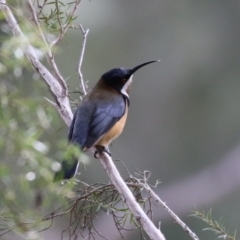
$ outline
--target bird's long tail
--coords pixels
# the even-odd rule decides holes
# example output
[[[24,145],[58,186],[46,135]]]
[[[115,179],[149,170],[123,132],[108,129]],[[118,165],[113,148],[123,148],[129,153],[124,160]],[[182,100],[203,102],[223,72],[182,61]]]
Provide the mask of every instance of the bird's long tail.
[[[53,182],[56,182],[61,180],[73,178],[76,173],[78,168],[79,162],[79,156],[81,155],[82,151],[79,147],[79,146],[72,144],[70,144],[67,149],[65,153],[64,159],[62,163],[61,164],[61,169],[56,172],[54,178],[53,177]]]
[[[79,162],[77,158],[73,158],[70,160],[63,160],[62,164],[61,165],[61,169],[55,173],[53,180],[53,182],[56,182],[61,180],[68,179],[72,178],[75,175],[78,168]]]

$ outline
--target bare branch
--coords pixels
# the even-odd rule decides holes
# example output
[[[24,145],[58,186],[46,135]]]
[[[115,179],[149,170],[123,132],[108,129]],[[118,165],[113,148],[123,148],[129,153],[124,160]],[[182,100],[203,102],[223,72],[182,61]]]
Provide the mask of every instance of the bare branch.
[[[199,239],[196,235],[175,213],[168,207],[166,203],[162,201],[158,195],[151,189],[149,185],[145,184],[142,184],[142,186],[148,193],[149,191],[150,196],[152,196],[155,200],[155,202],[159,204],[161,206],[166,209],[170,216],[181,226],[183,230],[187,232],[191,238],[195,240],[199,240]]]
[[[110,156],[104,152],[100,154],[99,153],[100,157],[99,159],[111,180],[114,185],[119,193],[122,197],[133,214],[138,223],[140,224],[151,239],[165,240],[165,236],[161,233],[160,229],[157,229],[155,225],[152,222],[147,216],[143,210],[136,201],[132,193],[123,180],[115,166]]]
[[[158,195],[152,190],[148,183],[148,181],[151,175],[151,172],[149,171],[144,171],[143,173],[138,170],[136,174],[141,176],[141,179],[136,178],[131,176],[125,164],[121,161],[120,161],[123,165],[126,170],[129,174],[130,178],[130,180],[134,179],[137,185],[141,186],[141,188],[146,190],[149,194],[151,196],[149,197],[154,199],[156,203],[167,210],[168,214],[183,228],[183,230],[187,232],[191,238],[195,240],[199,240],[199,239],[196,235],[172,210],[168,207],[166,203],[162,201]],[[151,201],[149,201],[150,207],[149,211],[151,215],[152,208],[151,210]],[[156,186],[153,187],[156,187],[157,185],[159,183],[156,183]]]
[[[27,0],[28,5],[33,18],[33,20],[38,29],[38,30],[43,41],[46,47],[47,51],[47,59],[56,78],[61,85],[62,87],[62,95],[67,95],[67,87],[66,83],[57,66],[55,61],[54,56],[46,40],[41,28],[40,24],[38,20],[37,14],[31,0]],[[57,6],[57,3],[56,4]]]
[[[45,98],[54,108],[58,108],[58,105],[56,103],[45,97]]]
[[[151,172],[149,171],[144,171],[143,173],[138,170],[138,171],[136,174],[141,176],[141,179],[138,179],[130,176],[130,178],[135,179],[135,180],[137,183],[138,184],[149,193],[150,197],[152,197],[155,201],[157,204],[166,209],[168,213],[183,229],[183,230],[187,232],[192,239],[197,240],[199,240],[195,233],[193,233],[189,227],[170,209],[165,202],[163,202],[160,198],[151,188],[147,183],[151,175]],[[127,167],[124,164],[125,168]],[[150,212],[151,210],[151,206],[150,207]],[[149,203],[151,204],[151,202]]]
[[[25,49],[23,49],[25,54],[28,58],[35,70],[40,73],[40,74],[43,78],[50,89],[51,92],[56,101],[56,102],[60,109],[60,114],[63,119],[68,126],[70,125],[73,116],[67,96],[62,94],[63,92],[62,86],[59,83],[43,64],[42,65],[37,56],[33,48],[21,30],[18,23],[6,3],[6,0],[0,0],[0,8],[3,13],[8,24],[14,35],[20,37],[25,44]]]
[[[78,67],[78,71],[80,80],[80,87],[81,87],[84,94],[85,96],[86,94],[86,89],[84,81],[82,72],[81,71],[82,64],[85,50],[86,43],[87,37],[89,30],[88,28],[86,31],[85,31],[80,23],[79,26],[83,35],[83,40],[80,56]]]

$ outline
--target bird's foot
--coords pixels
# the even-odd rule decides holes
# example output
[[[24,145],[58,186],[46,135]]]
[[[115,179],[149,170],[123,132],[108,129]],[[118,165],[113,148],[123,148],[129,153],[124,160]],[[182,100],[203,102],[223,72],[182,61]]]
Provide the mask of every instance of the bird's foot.
[[[97,155],[98,155],[99,151],[97,149],[94,154],[94,158],[99,159]]]
[[[95,150],[94,156],[97,160],[98,158],[97,154],[104,152],[107,153],[111,158],[112,155],[108,148],[109,147],[102,146],[98,145],[100,146],[95,146],[96,148],[96,152]]]

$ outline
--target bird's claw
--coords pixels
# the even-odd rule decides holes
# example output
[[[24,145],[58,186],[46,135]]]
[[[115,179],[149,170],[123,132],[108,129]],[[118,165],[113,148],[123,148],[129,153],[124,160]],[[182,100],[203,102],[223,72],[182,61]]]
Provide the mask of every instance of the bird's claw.
[[[107,153],[111,158],[112,155],[108,148],[107,148],[104,146],[96,146],[96,150],[94,154],[94,156],[97,160],[98,159],[97,154],[104,152]]]
[[[94,156],[97,160],[98,159],[97,155],[99,152],[97,149],[94,154]]]

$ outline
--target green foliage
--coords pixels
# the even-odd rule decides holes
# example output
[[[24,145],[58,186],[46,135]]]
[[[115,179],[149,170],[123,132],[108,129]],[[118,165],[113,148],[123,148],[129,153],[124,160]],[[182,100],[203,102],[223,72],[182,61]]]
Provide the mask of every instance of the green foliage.
[[[28,60],[24,56],[24,50],[29,42],[35,48],[35,52],[40,59],[44,57],[45,53],[50,49],[49,45],[42,41],[41,34],[45,35],[47,41],[50,42],[56,38],[52,33],[63,36],[65,32],[68,28],[76,28],[74,25],[76,5],[80,0],[72,1],[58,1],[46,0],[38,2],[39,6],[37,6],[36,11],[37,16],[41,29],[38,28],[34,22],[27,17],[25,10],[22,5],[27,3],[17,2],[13,1],[12,6],[9,0],[8,4],[11,8],[15,17],[16,17],[21,28],[25,36],[12,36],[9,26],[5,23],[0,26],[2,31],[0,35],[1,44],[0,51],[1,58],[4,62],[0,60],[0,76],[6,73],[8,69],[13,69],[17,78],[22,71],[22,67],[28,68],[31,66]],[[4,18],[0,12],[0,20]],[[57,50],[54,47],[54,52]]]
[[[1,23],[0,40],[1,44],[0,45],[0,57],[1,55],[0,64],[0,76],[3,76],[8,73],[9,70],[15,74],[11,77],[17,77],[17,78],[21,76],[24,69],[31,69],[31,64],[29,64],[29,60],[24,56],[24,52],[29,42],[34,48],[36,54],[41,60],[48,49],[48,46],[40,39],[40,35],[39,31],[34,24],[32,24],[26,16],[22,9],[15,7],[13,9],[16,18],[18,18],[19,24],[25,36],[13,36],[11,30],[8,25],[4,22],[0,22]],[[2,18],[0,15],[0,19]]]
[[[18,81],[19,88],[12,85],[10,79],[8,82],[2,80],[0,91],[0,153],[1,157],[0,168],[0,187],[2,190],[0,197],[0,236],[10,230],[23,234],[22,236],[26,236],[35,231],[34,239],[39,238],[39,234],[35,232],[44,228],[50,224],[47,221],[43,222],[41,220],[48,211],[56,205],[60,205],[63,200],[59,195],[59,186],[52,184],[53,171],[58,163],[51,159],[51,149],[56,149],[58,145],[64,145],[62,142],[56,139],[56,130],[53,126],[53,123],[57,124],[55,111],[51,106],[49,107],[43,98],[37,97],[33,98],[31,94],[27,94],[21,91],[21,85]],[[68,195],[67,185],[63,191],[64,195]],[[63,155],[63,151],[58,151],[55,156]],[[36,89],[41,89],[41,85],[36,83]],[[27,87],[27,82],[23,85]],[[65,141],[65,148],[67,144]]]
[[[67,149],[64,154],[64,159],[68,160],[69,161],[73,159],[73,158],[77,158],[77,159],[81,156],[81,152],[80,148],[74,145],[69,145]]]
[[[15,69],[17,66],[18,68],[21,66],[27,68],[28,68],[32,65],[29,64],[28,58],[27,60],[24,56],[24,50],[26,47],[27,42],[24,38],[15,36],[15,37],[8,38],[8,40],[3,43],[0,49],[0,54],[4,60],[4,64],[3,61],[0,66],[0,76],[2,74],[1,73],[5,73],[7,69]],[[38,55],[41,57],[46,50],[46,48],[39,40],[37,33],[33,32],[26,32],[26,33],[31,41],[30,41],[32,45],[38,48]],[[18,63],[17,65],[15,64]]]
[[[215,233],[218,237],[220,239],[232,240],[236,240],[236,230],[233,235],[227,230],[226,229],[225,224],[221,218],[219,221],[214,220],[212,216],[212,211],[211,209],[208,211],[201,211],[195,210],[193,216],[199,218],[206,223],[210,227],[203,229],[206,230],[211,231]]]
[[[32,73],[31,66],[28,60],[23,54],[28,42],[35,48],[35,52],[40,59],[44,56],[49,47],[41,38],[42,33],[47,37],[54,38],[49,32],[57,30],[60,35],[63,30],[71,25],[74,20],[74,6],[75,2],[63,4],[61,1],[54,1],[54,5],[49,1],[45,0],[43,1],[37,1],[42,7],[36,8],[38,17],[42,17],[40,22],[41,28],[40,30],[26,13],[24,7],[27,2],[17,1],[7,1],[20,26],[25,36],[12,36],[11,30],[5,21],[1,22],[0,35],[1,42],[0,47],[0,53],[1,57],[0,66],[1,87],[0,88],[0,154],[1,158],[0,167],[0,187],[3,191],[0,195],[0,236],[13,231],[18,234],[23,238],[32,239],[40,239],[38,231],[49,227],[52,223],[52,218],[43,217],[68,199],[76,195],[71,191],[75,184],[71,182],[63,187],[52,183],[54,173],[59,167],[59,163],[64,157],[64,153],[67,148],[67,140],[61,141],[59,130],[65,125],[61,120],[53,107],[46,102],[43,96],[48,95],[46,87],[43,82],[39,82],[39,75],[36,73]],[[79,149],[69,147],[65,155],[73,154],[75,156],[79,154]],[[4,19],[1,13],[0,20]]]
[[[57,1],[47,0],[43,2],[42,8],[39,8],[38,14],[38,18],[44,23],[47,29],[51,32],[61,31],[68,25],[74,28],[73,22],[78,17],[74,17],[73,13],[77,1]],[[44,11],[42,10],[44,7]]]

